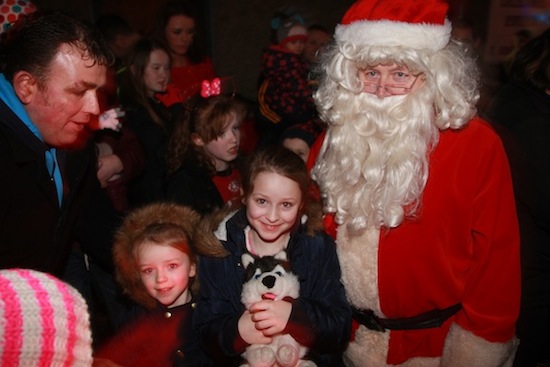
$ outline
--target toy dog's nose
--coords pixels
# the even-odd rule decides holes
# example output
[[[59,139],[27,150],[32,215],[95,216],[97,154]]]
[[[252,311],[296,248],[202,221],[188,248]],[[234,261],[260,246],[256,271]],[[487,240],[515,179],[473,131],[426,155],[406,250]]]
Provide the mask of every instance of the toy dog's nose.
[[[271,289],[274,286],[276,279],[273,275],[269,275],[262,279],[262,284],[264,284],[267,288]]]

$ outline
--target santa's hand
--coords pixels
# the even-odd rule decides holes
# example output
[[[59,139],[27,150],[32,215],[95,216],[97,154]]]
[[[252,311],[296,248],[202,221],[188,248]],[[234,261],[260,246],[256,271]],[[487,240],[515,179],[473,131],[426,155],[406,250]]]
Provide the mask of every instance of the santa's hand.
[[[262,331],[265,336],[273,336],[284,331],[289,320],[292,309],[292,305],[290,302],[279,300],[280,301],[264,300],[253,304],[250,308],[251,318],[257,329]]]
[[[249,312],[245,311],[241,316],[238,322],[238,331],[241,337],[246,343],[251,344],[270,344],[273,338],[265,336],[263,332],[257,329],[255,323],[251,320],[251,316]]]
[[[122,127],[122,124],[120,123],[119,118],[125,116],[125,111],[119,107],[115,107],[104,112],[99,115],[99,129],[111,129],[115,131],[119,131]]]

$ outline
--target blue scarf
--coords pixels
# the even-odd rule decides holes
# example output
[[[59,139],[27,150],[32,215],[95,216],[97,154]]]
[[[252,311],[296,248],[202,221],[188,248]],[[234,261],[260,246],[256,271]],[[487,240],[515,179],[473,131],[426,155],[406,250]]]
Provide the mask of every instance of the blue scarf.
[[[40,133],[28,115],[22,103],[16,95],[11,83],[6,80],[4,75],[0,73],[0,98],[36,137],[42,142],[44,141]],[[63,185],[61,173],[57,159],[55,147],[50,148],[45,150],[45,162],[50,176],[54,181],[57,193],[59,206],[62,204],[63,192]]]

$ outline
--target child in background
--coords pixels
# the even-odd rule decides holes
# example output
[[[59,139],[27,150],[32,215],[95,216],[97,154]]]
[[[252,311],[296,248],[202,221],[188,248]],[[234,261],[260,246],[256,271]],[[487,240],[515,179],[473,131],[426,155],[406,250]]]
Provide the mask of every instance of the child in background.
[[[304,47],[303,56],[310,68],[313,68],[317,65],[319,57],[319,53],[332,41],[332,33],[328,29],[321,25],[317,24],[313,24],[308,27],[307,32],[307,39]]]
[[[168,161],[168,176],[166,186],[166,198],[181,204],[190,206],[201,214],[206,214],[225,206],[234,207],[240,205],[240,197],[241,183],[239,171],[233,166],[238,156],[240,140],[240,125],[246,115],[246,106],[242,101],[234,96],[220,95],[220,81],[217,77],[212,82],[204,81],[202,97],[196,97],[186,114],[184,120],[176,127],[169,146]]]
[[[239,366],[240,356],[248,345],[269,343],[274,335],[280,333],[289,333],[301,344],[310,348],[309,358],[313,359],[318,366],[341,366],[340,353],[348,340],[351,326],[351,314],[340,279],[340,272],[335,243],[322,230],[320,207],[312,206],[307,195],[309,177],[304,163],[297,155],[283,147],[274,146],[253,155],[243,177],[244,202],[245,207],[226,216],[218,227],[217,219],[204,227],[218,228],[215,232],[227,255],[221,258],[219,254],[201,257],[199,268],[201,279],[201,295],[196,312],[196,322],[203,346],[219,366]],[[241,256],[245,251],[259,256],[274,255],[282,250],[286,251],[293,271],[300,280],[300,297],[295,300],[263,300],[255,304],[247,311],[241,301],[242,284],[244,280],[244,270],[240,263]]]
[[[127,216],[116,235],[113,250],[117,279],[125,292],[142,307],[137,317],[126,325],[115,337],[100,348],[95,356],[97,366],[122,365],[126,367],[137,366],[209,366],[209,360],[201,351],[191,323],[194,308],[192,287],[196,289],[193,279],[196,274],[196,256],[197,246],[217,245],[216,240],[210,232],[201,232],[197,226],[200,216],[189,208],[170,203],[155,203],[136,210]]]
[[[167,108],[156,98],[157,94],[165,92],[170,79],[170,57],[168,52],[159,42],[149,39],[141,39],[136,44],[127,59],[128,66],[127,72],[121,75],[120,92],[120,100],[126,113],[126,125],[137,137],[142,147],[145,160],[145,166],[142,174],[130,182],[128,188],[129,207],[134,208],[164,199],[163,198],[162,182],[166,174],[166,149],[173,127],[173,123],[180,112],[175,108]]]
[[[295,153],[307,163],[311,147],[321,131],[317,124],[305,123],[287,128],[282,134],[280,138],[281,145]]]
[[[317,118],[316,109],[312,98],[313,86],[308,79],[309,68],[302,56],[307,38],[307,30],[301,22],[293,16],[285,19],[275,18],[272,22],[272,27],[277,29],[276,33],[278,43],[267,48],[262,54],[261,63],[260,86],[258,91],[259,113],[258,117],[260,140],[258,145],[263,146],[277,143],[282,132],[288,127]]]

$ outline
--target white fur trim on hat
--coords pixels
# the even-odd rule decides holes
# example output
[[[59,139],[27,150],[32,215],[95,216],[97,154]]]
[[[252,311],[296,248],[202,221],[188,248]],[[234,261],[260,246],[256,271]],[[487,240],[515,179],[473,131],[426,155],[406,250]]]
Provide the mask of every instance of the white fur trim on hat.
[[[414,49],[437,51],[445,47],[449,41],[452,28],[451,22],[446,18],[444,24],[410,23],[386,20],[370,21],[357,21],[350,24],[338,24],[335,31],[335,39],[338,44],[351,43],[357,46],[391,46],[389,47],[401,46]]]

